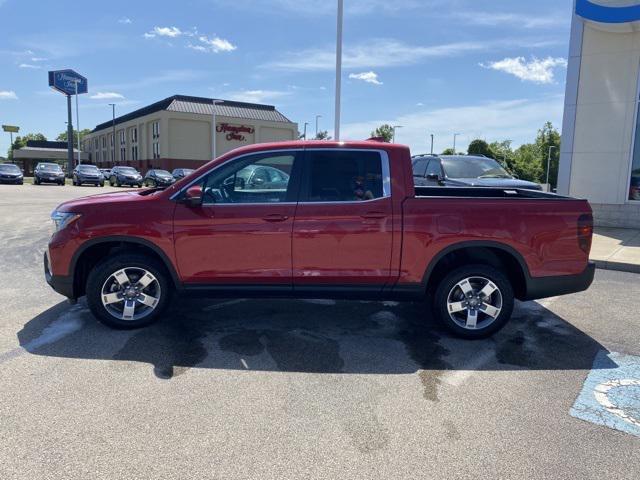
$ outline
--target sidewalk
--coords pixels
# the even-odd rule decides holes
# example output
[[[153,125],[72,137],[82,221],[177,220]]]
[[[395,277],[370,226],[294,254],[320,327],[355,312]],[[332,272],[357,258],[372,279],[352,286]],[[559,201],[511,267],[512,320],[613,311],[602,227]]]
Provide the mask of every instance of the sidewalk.
[[[598,268],[609,270],[615,270],[636,273],[640,273],[640,230],[614,228],[596,227],[595,229],[591,254],[591,260],[595,262]]]

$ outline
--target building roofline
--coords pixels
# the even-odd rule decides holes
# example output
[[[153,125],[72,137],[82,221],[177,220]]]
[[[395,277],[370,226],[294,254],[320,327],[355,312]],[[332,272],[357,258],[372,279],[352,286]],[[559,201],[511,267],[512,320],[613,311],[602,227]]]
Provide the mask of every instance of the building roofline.
[[[174,101],[181,101],[211,105],[214,98],[201,97],[182,95],[173,95],[157,102],[116,118],[98,125],[92,131],[92,133],[111,128],[115,125],[121,124],[159,111],[167,110]],[[225,100],[220,99],[218,105],[223,106],[242,108],[250,108],[255,110],[276,111],[275,106],[271,105]]]

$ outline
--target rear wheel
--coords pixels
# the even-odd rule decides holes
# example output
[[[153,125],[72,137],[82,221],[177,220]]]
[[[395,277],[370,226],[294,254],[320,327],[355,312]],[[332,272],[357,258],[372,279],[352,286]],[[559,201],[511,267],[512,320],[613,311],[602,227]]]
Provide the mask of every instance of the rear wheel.
[[[120,329],[131,329],[143,327],[157,321],[168,305],[171,294],[171,287],[168,275],[165,268],[155,259],[140,254],[121,254],[103,261],[94,268],[89,275],[86,291],[88,304],[92,312],[100,322],[110,327]]]
[[[454,334],[461,337],[471,339],[486,338],[501,329],[509,320],[513,311],[514,303],[514,295],[512,287],[509,281],[502,271],[487,265],[478,264],[458,268],[445,277],[437,287],[434,298],[434,310],[439,320]]]

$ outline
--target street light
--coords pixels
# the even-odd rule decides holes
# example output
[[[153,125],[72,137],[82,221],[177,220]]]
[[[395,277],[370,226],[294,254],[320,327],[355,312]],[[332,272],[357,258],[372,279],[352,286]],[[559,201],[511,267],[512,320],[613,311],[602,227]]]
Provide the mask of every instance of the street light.
[[[455,156],[456,152],[456,142],[457,136],[459,136],[462,134],[458,133],[454,133],[453,144],[453,153]]]
[[[546,184],[549,185],[550,167],[551,153],[553,149],[557,149],[556,148],[555,146],[550,146],[548,152],[547,166],[546,179]],[[548,187],[549,189],[551,188],[549,187]]]
[[[334,136],[336,141],[340,140],[341,89],[342,61],[342,44],[343,22],[343,18],[344,4],[343,0],[338,0],[337,15],[337,33],[336,56],[336,78],[335,101],[335,121]]]
[[[322,118],[322,115],[316,115],[315,120],[315,138],[318,139],[318,130],[319,132],[318,126],[318,122],[319,118]]]
[[[216,105],[222,104],[223,100],[212,99],[212,159],[215,159],[217,155],[217,143],[216,139],[217,135],[216,122]]]
[[[431,145],[430,154],[433,155],[434,147],[434,134],[432,134],[430,135],[431,139]]]
[[[109,104],[112,108],[112,130],[111,157],[111,161],[112,167],[115,162],[116,137],[115,116],[115,103],[111,103]]]
[[[80,136],[80,125],[79,120],[78,97],[78,84],[80,81],[79,79],[75,79],[74,83],[75,87],[76,119],[76,124],[78,140],[77,144],[78,150],[78,165],[82,164],[81,163],[81,159]]]
[[[393,129],[392,143],[395,143],[396,133],[396,129],[403,128],[403,126],[401,125],[397,125],[392,127]]]

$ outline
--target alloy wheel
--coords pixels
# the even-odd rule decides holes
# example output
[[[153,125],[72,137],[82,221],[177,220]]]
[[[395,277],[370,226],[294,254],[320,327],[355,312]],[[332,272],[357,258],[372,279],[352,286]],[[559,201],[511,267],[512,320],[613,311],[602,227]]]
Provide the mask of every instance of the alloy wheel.
[[[452,321],[464,329],[473,330],[483,329],[494,323],[502,311],[503,301],[502,293],[495,283],[485,277],[474,276],[465,278],[457,283],[450,291],[447,297],[447,310]]]
[[[116,319],[127,321],[136,321],[144,318],[151,314],[159,304],[162,292],[157,278],[150,271],[137,267],[126,267],[118,270],[109,276],[102,286],[101,295],[102,304],[107,312]]]

